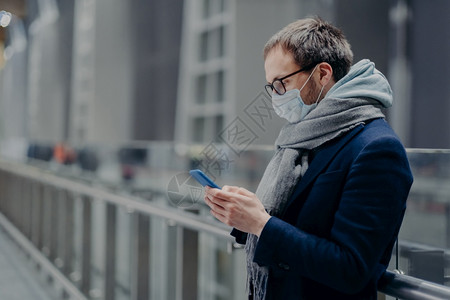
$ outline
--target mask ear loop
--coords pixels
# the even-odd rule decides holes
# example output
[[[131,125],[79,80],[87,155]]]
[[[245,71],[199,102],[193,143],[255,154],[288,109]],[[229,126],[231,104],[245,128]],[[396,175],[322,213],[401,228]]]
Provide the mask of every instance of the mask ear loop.
[[[324,85],[322,85],[322,87],[318,96],[315,102],[316,105],[319,101],[319,99],[323,91],[324,87]]]
[[[316,65],[311,73],[303,85],[299,90],[301,92],[306,85],[309,81],[314,72],[318,65]]]

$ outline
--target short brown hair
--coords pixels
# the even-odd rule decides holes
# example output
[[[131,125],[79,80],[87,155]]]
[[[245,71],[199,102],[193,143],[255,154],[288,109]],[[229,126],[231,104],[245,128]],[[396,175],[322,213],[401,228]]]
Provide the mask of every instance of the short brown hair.
[[[269,39],[264,48],[264,60],[272,49],[279,46],[292,54],[297,64],[301,67],[312,67],[321,62],[326,62],[330,64],[333,69],[333,76],[336,82],[347,74],[353,62],[353,53],[349,44],[341,30],[317,17],[311,18],[301,19],[289,24]]]

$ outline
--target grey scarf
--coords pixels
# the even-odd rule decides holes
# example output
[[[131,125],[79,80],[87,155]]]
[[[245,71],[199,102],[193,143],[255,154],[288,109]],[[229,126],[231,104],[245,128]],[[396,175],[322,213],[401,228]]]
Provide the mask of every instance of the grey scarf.
[[[333,98],[324,98],[313,111],[308,114],[305,119],[298,123],[284,125],[276,141],[276,151],[265,171],[257,189],[256,194],[270,215],[279,217],[283,215],[287,203],[293,190],[308,168],[308,155],[311,150],[346,133],[358,125],[373,119],[385,117],[380,109],[382,105],[378,101],[370,99],[349,98],[345,99]],[[249,291],[255,300],[261,300],[265,298],[268,275],[268,269],[260,266],[253,262],[254,253],[258,239],[255,235],[249,234],[246,243],[248,279],[247,285],[254,288]]]

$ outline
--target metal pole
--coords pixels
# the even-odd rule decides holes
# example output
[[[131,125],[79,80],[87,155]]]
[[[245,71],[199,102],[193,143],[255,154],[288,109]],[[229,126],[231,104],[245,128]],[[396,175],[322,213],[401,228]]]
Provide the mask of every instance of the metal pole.
[[[91,236],[92,232],[91,228],[92,222],[92,212],[91,199],[87,196],[81,196],[82,204],[82,210],[83,226],[82,239],[83,243],[82,248],[81,276],[81,286],[80,288],[84,295],[89,295],[90,290],[91,286],[91,250],[92,248],[91,243],[92,241]]]
[[[117,206],[109,203],[106,206],[106,228],[105,245],[106,243],[105,252],[105,282],[104,291],[105,299],[111,300],[115,300],[115,290],[116,268],[116,234]]]

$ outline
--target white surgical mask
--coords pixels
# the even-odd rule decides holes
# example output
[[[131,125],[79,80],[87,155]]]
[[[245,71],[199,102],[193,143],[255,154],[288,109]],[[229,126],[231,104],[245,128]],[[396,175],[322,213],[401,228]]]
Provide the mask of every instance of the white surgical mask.
[[[315,103],[309,105],[305,104],[301,97],[300,93],[310,79],[315,70],[317,66],[316,66],[300,89],[295,89],[285,92],[282,96],[275,93],[272,94],[272,104],[277,115],[285,119],[291,123],[297,123],[304,119],[308,113],[312,111],[316,107],[321,94],[323,90],[324,86],[323,86]]]

